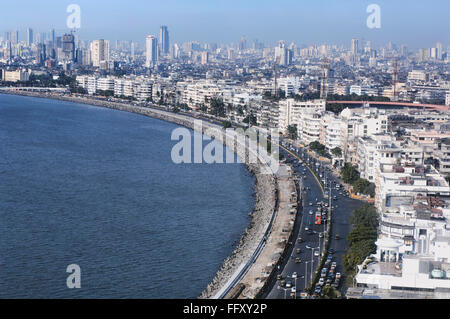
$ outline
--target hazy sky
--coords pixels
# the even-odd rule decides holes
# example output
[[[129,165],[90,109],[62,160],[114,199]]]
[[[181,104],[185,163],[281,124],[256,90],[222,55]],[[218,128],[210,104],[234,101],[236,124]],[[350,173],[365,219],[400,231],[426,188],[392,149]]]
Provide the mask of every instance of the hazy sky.
[[[281,40],[294,41],[298,44],[313,44],[328,43],[349,45],[352,37],[371,40],[374,45],[384,44],[390,41],[399,44],[405,43],[411,48],[435,46],[436,41],[441,41],[445,46],[450,45],[450,20],[448,16],[450,12],[450,0],[444,0],[250,0],[68,0],[25,0],[3,1],[0,12],[0,32],[16,29],[20,31],[19,39],[24,40],[26,27],[32,27],[36,32],[46,32],[53,27],[60,33],[67,31],[66,22],[68,15],[66,9],[69,4],[78,4],[81,8],[81,28],[78,32],[81,39],[90,40],[100,38],[112,40],[133,40],[142,42],[146,34],[154,34],[159,36],[159,26],[165,24],[169,29],[171,42],[181,42],[195,40],[202,42],[216,42],[225,43],[236,42],[244,35],[249,43],[255,38],[268,44]],[[368,14],[365,9],[373,2],[381,7],[381,29],[369,29],[366,25]]]

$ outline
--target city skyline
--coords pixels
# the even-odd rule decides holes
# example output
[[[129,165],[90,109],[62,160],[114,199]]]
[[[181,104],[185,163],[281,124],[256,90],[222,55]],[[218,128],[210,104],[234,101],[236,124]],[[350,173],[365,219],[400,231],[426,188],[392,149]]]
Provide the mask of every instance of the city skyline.
[[[80,39],[92,41],[101,37],[112,41],[119,40],[144,43],[146,35],[154,35],[158,37],[161,26],[168,26],[171,43],[198,41],[204,43],[237,43],[244,35],[249,43],[256,39],[270,46],[282,40],[300,45],[319,44],[323,43],[348,46],[349,39],[354,38],[371,41],[373,46],[381,46],[389,42],[406,45],[412,49],[427,47],[438,42],[448,45],[449,39],[445,32],[436,32],[436,30],[449,30],[450,24],[445,18],[446,7],[450,8],[449,3],[439,0],[435,7],[428,7],[416,1],[406,7],[404,0],[394,4],[384,1],[378,1],[381,11],[381,29],[369,29],[366,25],[366,20],[369,14],[365,11],[370,2],[360,1],[351,1],[354,5],[343,6],[330,1],[306,2],[295,3],[289,0],[278,2],[282,9],[267,1],[263,1],[255,8],[253,1],[243,4],[234,1],[211,3],[200,0],[185,3],[174,0],[164,3],[137,3],[127,8],[121,1],[109,1],[108,5],[101,8],[102,15],[97,13],[102,3],[78,2],[81,9],[81,27],[76,33]],[[25,41],[27,28],[33,29],[35,38],[40,33],[54,29],[60,34],[70,31],[65,25],[68,14],[65,10],[70,2],[66,1],[47,7],[38,5],[29,1],[21,1],[20,4],[8,4],[8,16],[2,17],[0,24],[1,36],[7,31],[19,30],[19,41]],[[127,21],[127,28],[118,28],[120,20]],[[31,9],[21,14],[17,13],[26,5]],[[436,10],[437,5],[442,9]]]

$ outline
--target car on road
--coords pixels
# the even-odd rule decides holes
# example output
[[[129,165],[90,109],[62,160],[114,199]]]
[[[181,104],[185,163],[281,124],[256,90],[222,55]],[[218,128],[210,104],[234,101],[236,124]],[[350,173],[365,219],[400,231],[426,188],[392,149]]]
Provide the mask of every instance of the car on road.
[[[319,251],[315,251],[314,255],[315,257],[319,257],[320,255]]]
[[[296,258],[295,261],[295,263],[298,263],[296,264],[301,263],[301,259],[300,258]]]
[[[340,240],[340,236],[337,234],[336,233],[335,238],[336,240]]]
[[[296,291],[296,287],[292,287],[291,292],[292,293],[294,293],[295,295]]]
[[[292,286],[292,282],[288,281],[287,283],[286,281],[286,288],[291,288]]]
[[[322,234],[321,232],[319,235],[319,238],[323,238],[324,236],[323,232]]]
[[[297,241],[299,242],[297,243],[302,243],[303,241],[303,240],[300,236]]]
[[[337,263],[335,262],[334,261],[331,265],[331,267],[336,268],[337,267]]]
[[[335,251],[332,247],[329,251],[330,254],[334,254],[335,252]]]
[[[325,283],[325,279],[324,278],[320,278],[319,283],[320,286],[323,286]]]
[[[301,253],[301,249],[299,248],[297,248],[296,251],[297,254],[300,254]]]
[[[297,278],[297,272],[295,272],[292,274],[292,278],[295,279]]]
[[[339,273],[336,273],[336,278],[337,280],[341,278],[341,273],[337,272]]]
[[[305,231],[309,231],[309,227],[307,227],[309,226],[305,227]]]
[[[311,202],[310,201],[309,206],[313,206],[313,203]]]
[[[313,215],[315,213],[312,211],[313,210],[309,211],[309,215]]]

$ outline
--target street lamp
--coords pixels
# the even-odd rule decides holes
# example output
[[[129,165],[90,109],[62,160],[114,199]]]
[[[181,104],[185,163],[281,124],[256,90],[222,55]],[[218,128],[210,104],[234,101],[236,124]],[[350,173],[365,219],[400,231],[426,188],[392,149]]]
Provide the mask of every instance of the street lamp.
[[[308,278],[307,280],[308,276],[307,278],[308,263],[309,263],[311,262],[307,261],[305,263],[305,292],[307,288],[307,282]]]

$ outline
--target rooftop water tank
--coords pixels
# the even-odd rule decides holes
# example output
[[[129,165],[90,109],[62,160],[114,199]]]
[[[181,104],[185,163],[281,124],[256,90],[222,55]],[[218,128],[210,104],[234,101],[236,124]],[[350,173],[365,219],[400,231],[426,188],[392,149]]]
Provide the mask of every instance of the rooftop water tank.
[[[444,276],[444,271],[438,269],[434,269],[431,274],[432,278],[443,278]]]

